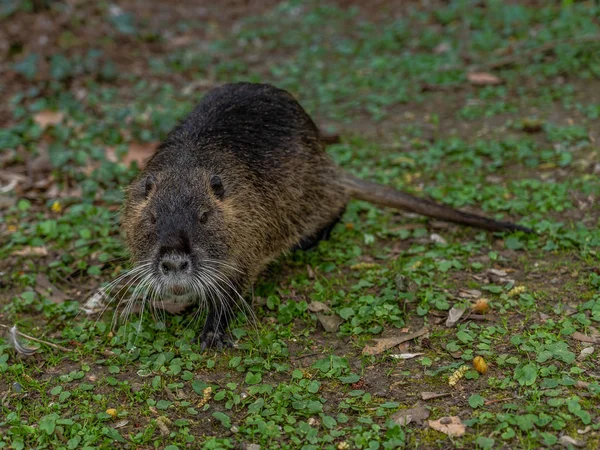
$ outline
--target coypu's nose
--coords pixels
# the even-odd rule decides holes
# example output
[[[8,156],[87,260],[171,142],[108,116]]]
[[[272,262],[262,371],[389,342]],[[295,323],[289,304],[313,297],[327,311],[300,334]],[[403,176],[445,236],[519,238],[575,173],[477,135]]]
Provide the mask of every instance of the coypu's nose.
[[[161,260],[159,264],[159,268],[163,275],[171,276],[175,275],[184,274],[189,272],[191,268],[191,263],[189,257],[185,256],[173,255],[166,255],[161,258]]]

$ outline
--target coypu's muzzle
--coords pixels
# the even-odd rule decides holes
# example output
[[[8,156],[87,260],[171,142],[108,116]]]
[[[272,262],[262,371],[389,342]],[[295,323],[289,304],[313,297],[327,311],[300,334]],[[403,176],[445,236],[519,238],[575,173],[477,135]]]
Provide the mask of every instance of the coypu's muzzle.
[[[174,295],[179,296],[186,294],[191,283],[192,273],[192,263],[191,259],[188,255],[175,253],[170,253],[161,256],[158,263],[159,280],[166,290]]]

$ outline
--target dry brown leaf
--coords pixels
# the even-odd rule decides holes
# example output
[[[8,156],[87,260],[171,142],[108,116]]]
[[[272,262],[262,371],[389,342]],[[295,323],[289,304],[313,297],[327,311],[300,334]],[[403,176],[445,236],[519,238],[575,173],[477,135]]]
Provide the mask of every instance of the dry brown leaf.
[[[586,389],[589,387],[590,383],[591,382],[587,382],[579,380],[579,381],[576,382],[576,387],[580,388],[581,389]]]
[[[582,361],[586,359],[588,357],[593,354],[594,350],[594,348],[592,347],[589,347],[582,349],[580,353],[577,358],[578,361]]]
[[[399,354],[391,354],[390,357],[397,359],[411,359],[420,356],[424,355],[426,353],[403,353]]]
[[[460,291],[459,296],[463,298],[473,298],[475,299],[481,297],[482,294],[481,291],[474,289],[464,289]]]
[[[445,325],[450,328],[451,327],[453,327],[456,323],[462,316],[466,310],[466,308],[462,306],[460,306],[454,305],[449,312]]]
[[[58,111],[44,110],[37,113],[33,116],[34,122],[38,125],[43,129],[47,128],[49,126],[56,125],[62,122],[64,118],[64,113]]]
[[[427,408],[423,407],[417,407],[398,411],[391,416],[391,419],[397,424],[401,426],[405,426],[412,422],[420,424],[430,416],[430,412]]]
[[[26,246],[18,250],[13,251],[12,254],[14,256],[30,256],[28,257],[37,256],[41,257],[49,255],[47,250],[46,247],[38,247]]]
[[[574,332],[571,336],[572,338],[582,342],[591,343],[595,344],[600,343],[600,339],[596,337],[588,336],[582,333],[578,332]]]
[[[327,305],[322,302],[318,301],[312,301],[308,306],[308,310],[315,313],[324,312],[328,313],[332,311],[331,310]]]
[[[502,79],[497,76],[490,73],[484,72],[472,72],[467,74],[467,78],[470,83],[476,86],[481,86],[498,85],[503,83]]]
[[[45,274],[38,273],[36,277],[36,291],[40,294],[46,296],[54,303],[58,304],[62,303],[68,299],[67,295],[59,289],[54,286],[49,280]]]
[[[443,397],[449,396],[452,394],[450,393],[443,393],[425,392],[421,392],[421,396],[422,400],[428,400]]]
[[[447,244],[447,241],[441,236],[438,234],[434,233],[430,235],[430,241],[438,244],[445,245]]]
[[[341,324],[343,323],[343,319],[335,314],[328,315],[318,312],[320,313],[316,313],[317,318],[323,327],[327,332],[336,332]]]
[[[583,447],[586,445],[585,441],[581,440],[577,440],[567,435],[564,435],[559,438],[559,442],[564,446],[566,447],[570,446],[579,447]]]
[[[154,153],[158,146],[158,143],[154,142],[144,143],[138,143],[134,142],[129,145],[128,152],[123,157],[121,163],[128,166],[133,162],[136,162],[140,168],[144,167],[147,161]],[[106,147],[106,156],[109,161],[118,162],[119,158],[116,156],[115,149],[111,147]]]
[[[503,270],[499,269],[493,269],[493,268],[488,270],[488,273],[494,275],[498,277],[503,277],[507,276],[507,272]]]
[[[459,437],[463,435],[466,431],[465,426],[461,421],[460,417],[456,416],[449,417],[443,417],[438,420],[428,420],[429,427],[450,436]]]
[[[387,338],[375,339],[376,344],[373,346],[368,345],[364,347],[362,353],[365,355],[375,355],[379,354],[404,342],[414,339],[423,335],[429,331],[425,328],[424,328],[412,333]]]

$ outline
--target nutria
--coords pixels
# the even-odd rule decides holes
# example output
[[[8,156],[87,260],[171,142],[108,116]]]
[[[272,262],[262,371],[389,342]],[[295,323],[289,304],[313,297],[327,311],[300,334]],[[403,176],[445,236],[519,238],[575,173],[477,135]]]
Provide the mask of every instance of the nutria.
[[[434,218],[493,231],[532,231],[524,227],[464,212],[357,178],[341,170],[326,153],[318,129],[305,111],[288,92],[265,84],[237,83],[222,86],[210,91],[190,114],[171,132],[127,190],[122,219],[127,244],[135,264],[146,267],[145,276],[139,276],[153,299],[194,299],[209,310],[200,339],[203,348],[230,345],[226,332],[229,320],[242,300],[240,293],[249,288],[266,265],[284,252],[293,248],[306,249],[327,238],[352,198],[364,200],[380,205],[404,209]]]

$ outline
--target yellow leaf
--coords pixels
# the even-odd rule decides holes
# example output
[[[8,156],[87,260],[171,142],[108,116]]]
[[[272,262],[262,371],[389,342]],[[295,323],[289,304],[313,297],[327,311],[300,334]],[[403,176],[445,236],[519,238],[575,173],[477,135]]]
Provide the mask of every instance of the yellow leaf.
[[[52,205],[51,206],[51,210],[56,213],[60,213],[62,209],[62,207],[58,201],[54,201]]]
[[[485,374],[488,370],[488,366],[486,362],[483,357],[479,356],[478,356],[473,359],[473,365],[476,370],[481,374]]]

